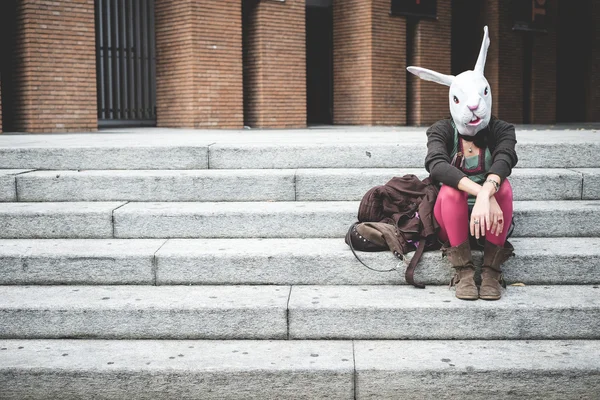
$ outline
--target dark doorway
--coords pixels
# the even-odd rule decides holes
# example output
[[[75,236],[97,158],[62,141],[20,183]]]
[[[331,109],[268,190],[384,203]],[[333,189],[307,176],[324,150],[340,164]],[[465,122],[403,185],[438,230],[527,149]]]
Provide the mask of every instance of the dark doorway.
[[[588,85],[590,81],[591,65],[590,53],[593,23],[591,9],[591,4],[590,0],[574,1],[559,0],[558,11],[557,70],[557,122],[583,122],[587,120],[586,110],[588,93]]]
[[[154,0],[127,1],[123,0],[95,0],[96,13],[97,95],[98,103],[98,123],[100,127],[129,126],[156,126],[156,89]]]
[[[7,0],[5,1],[0,1],[0,39],[0,90],[2,113],[2,131],[9,132],[17,130],[15,119],[16,105],[20,93],[14,85],[18,78],[16,67],[16,56],[19,52],[16,35],[17,35],[17,0]]]
[[[307,85],[307,123],[311,125],[323,124],[328,125],[333,123],[333,13],[332,0],[308,0],[306,4],[306,65],[307,71],[306,75]]]
[[[451,74],[456,75],[468,70],[473,70],[477,60],[483,36],[483,28],[485,24],[484,15],[484,2],[480,0],[452,0],[452,7],[451,38]]]

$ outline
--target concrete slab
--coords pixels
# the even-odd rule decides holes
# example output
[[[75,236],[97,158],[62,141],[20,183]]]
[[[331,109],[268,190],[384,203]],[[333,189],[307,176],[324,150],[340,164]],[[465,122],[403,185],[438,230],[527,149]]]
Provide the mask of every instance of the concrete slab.
[[[595,199],[600,199],[600,168],[589,168],[585,169],[581,168],[576,170],[577,172],[582,173],[583,177],[583,192],[582,199],[586,200]]]
[[[112,211],[126,203],[120,202],[114,202],[82,203],[76,202],[74,203],[4,203],[0,209],[0,238],[109,238],[113,236]]]
[[[39,171],[19,176],[17,180],[17,189],[21,201],[113,201],[118,200],[129,201],[295,201],[294,170],[249,170],[239,171],[217,170],[160,170],[156,171],[116,170],[102,170],[100,171]]]
[[[356,217],[358,203],[352,202],[290,202],[208,203],[130,203],[115,212],[115,238],[228,238],[268,237],[275,238],[300,237],[338,237],[346,232],[351,223]]]
[[[290,288],[285,286],[210,286],[188,287],[182,286],[160,287],[134,286],[41,286],[37,287],[17,286],[0,286],[0,319],[4,322],[0,327],[0,338],[91,338],[126,339],[282,339],[287,337],[287,304]]]
[[[157,284],[163,285],[182,284],[272,284],[295,285],[339,285],[404,284],[404,266],[400,265],[399,272],[379,273],[367,269],[358,262],[342,239],[171,239],[156,253],[157,271]],[[503,268],[504,276],[508,283],[543,284],[600,284],[600,238],[516,238],[511,240],[515,248],[516,256],[507,261]],[[416,270],[415,279],[427,285],[445,285],[449,283],[453,271],[439,251],[425,253]],[[390,269],[397,265],[397,259],[389,252],[376,253],[359,253],[361,259],[373,268]],[[475,263],[481,265],[482,252],[474,251]]]
[[[154,254],[166,240],[153,240],[69,239],[0,239],[0,285],[17,285],[30,284],[34,285],[73,284],[98,285],[107,284],[141,284],[152,285],[155,281],[155,269]]]
[[[16,175],[21,174],[32,170],[20,169],[0,169],[0,202],[13,202],[17,201],[16,186]]]
[[[447,287],[428,287],[424,290],[403,286],[293,286],[289,304],[289,330],[291,339],[502,339],[600,339],[600,286],[543,286],[509,287],[500,301],[466,301],[457,299]]]
[[[354,368],[352,343],[347,341],[198,341],[152,341],[28,340],[0,340],[0,348],[4,349],[0,358],[0,397],[7,400],[18,399],[79,399],[94,396],[104,399],[153,399],[162,398],[185,399],[338,399],[353,399]]]
[[[422,179],[430,175],[423,169],[380,168],[376,169],[298,169],[296,175],[296,200],[303,201],[330,201],[361,200],[365,193],[374,186],[383,185],[393,177],[412,173]],[[582,193],[582,173],[564,169],[514,169],[509,180],[512,186],[515,200],[580,200]]]
[[[541,400],[584,399],[594,399],[600,391],[600,341],[564,341],[560,340],[546,341],[490,341],[471,340],[467,341],[355,341],[357,399],[451,399],[466,398],[480,400],[494,400],[524,398]]]
[[[266,130],[249,130],[227,131],[163,129],[128,129],[113,133],[36,135],[3,135],[0,139],[0,168],[71,169],[175,169],[230,168],[309,168],[324,167],[347,168],[422,168],[426,141],[425,128],[381,127],[345,127],[332,129]],[[543,129],[517,130],[519,168],[598,168],[595,155],[600,151],[600,140],[595,130]],[[206,160],[210,146],[210,162]]]
[[[120,238],[318,238],[344,237],[350,225],[357,219],[358,202],[307,202],[183,203],[129,203],[114,212],[115,237]],[[518,201],[514,203],[516,225],[514,237],[593,237],[600,236],[600,201]]]

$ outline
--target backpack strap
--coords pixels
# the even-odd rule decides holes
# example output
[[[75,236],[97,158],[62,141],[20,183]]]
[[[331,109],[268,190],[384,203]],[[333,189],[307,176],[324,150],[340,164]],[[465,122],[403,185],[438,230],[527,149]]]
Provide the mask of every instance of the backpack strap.
[[[418,245],[417,249],[410,262],[405,272],[405,278],[406,282],[414,286],[414,287],[424,289],[425,285],[418,283],[414,282],[414,275],[415,269],[423,254],[424,250],[426,246],[426,238],[421,238]]]

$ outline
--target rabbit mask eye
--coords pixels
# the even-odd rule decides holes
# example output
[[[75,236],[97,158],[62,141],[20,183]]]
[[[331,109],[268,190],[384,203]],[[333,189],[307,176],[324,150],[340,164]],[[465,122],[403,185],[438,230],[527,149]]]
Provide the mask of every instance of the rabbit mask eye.
[[[459,99],[455,96],[454,95],[453,100],[455,104],[459,104],[460,103]]]
[[[487,96],[489,92],[487,85],[484,90],[484,95],[486,95]]]

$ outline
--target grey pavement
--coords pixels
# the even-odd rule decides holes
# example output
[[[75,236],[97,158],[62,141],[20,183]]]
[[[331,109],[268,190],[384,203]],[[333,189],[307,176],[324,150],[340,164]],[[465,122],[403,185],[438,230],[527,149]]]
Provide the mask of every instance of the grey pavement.
[[[195,341],[185,340],[175,341],[163,340],[159,341],[21,340],[0,340],[0,398],[5,400],[38,399],[77,399],[93,397],[107,399],[153,400],[159,398],[186,399],[306,399],[352,399],[354,394],[354,363],[352,342],[288,341]]]
[[[74,338],[137,339],[279,339],[287,338],[287,305],[290,289],[286,286],[173,286],[169,287],[135,286],[0,286],[0,336],[6,338]]]
[[[600,339],[600,286],[556,286],[541,286],[509,287],[504,294],[501,301],[467,301],[454,298],[454,292],[443,286],[430,286],[423,290],[407,286],[293,286],[289,304],[289,330],[291,339],[509,339]]]

